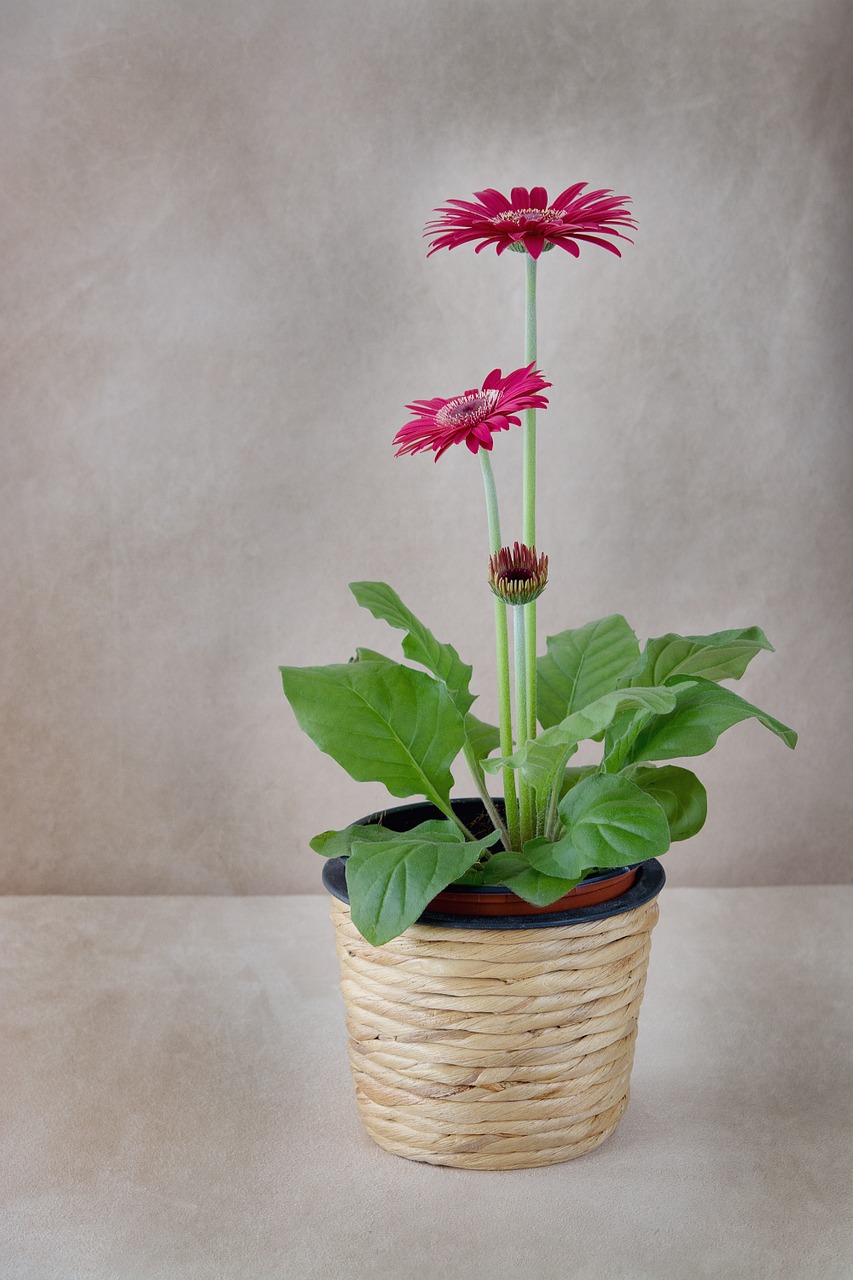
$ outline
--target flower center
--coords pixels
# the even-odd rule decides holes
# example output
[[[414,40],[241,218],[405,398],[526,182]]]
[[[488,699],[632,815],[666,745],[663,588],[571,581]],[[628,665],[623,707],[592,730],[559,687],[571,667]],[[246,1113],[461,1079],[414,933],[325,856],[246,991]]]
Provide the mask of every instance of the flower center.
[[[507,211],[489,219],[492,224],[499,227],[510,223],[517,226],[522,225],[530,221],[549,224],[558,223],[563,219],[564,215],[561,210],[549,208],[547,209],[528,209]]]
[[[455,398],[447,402],[436,414],[436,422],[440,427],[457,429],[468,426],[474,426],[488,417],[493,410],[498,400],[498,392],[494,390],[486,390]]]

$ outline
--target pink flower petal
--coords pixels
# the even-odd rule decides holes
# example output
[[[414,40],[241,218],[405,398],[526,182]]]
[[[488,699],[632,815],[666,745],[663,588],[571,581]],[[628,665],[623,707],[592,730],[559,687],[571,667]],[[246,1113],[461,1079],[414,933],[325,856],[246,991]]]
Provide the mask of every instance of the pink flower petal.
[[[583,189],[587,184],[584,182],[579,182],[568,188],[562,192],[552,201],[551,207],[558,209],[565,209]]]
[[[600,238],[579,232],[575,234],[575,239],[595,244],[610,251],[618,257],[622,256],[620,250],[614,245]]]
[[[498,214],[504,212],[510,211],[512,207],[509,201],[503,194],[493,189],[488,189],[474,193],[476,197],[493,214]]]
[[[580,256],[580,251],[577,245],[572,240],[554,236],[551,242],[556,245],[566,250],[576,258]]]
[[[545,236],[540,232],[526,232],[523,238],[524,243],[531,257],[537,260],[543,250],[545,242]]]

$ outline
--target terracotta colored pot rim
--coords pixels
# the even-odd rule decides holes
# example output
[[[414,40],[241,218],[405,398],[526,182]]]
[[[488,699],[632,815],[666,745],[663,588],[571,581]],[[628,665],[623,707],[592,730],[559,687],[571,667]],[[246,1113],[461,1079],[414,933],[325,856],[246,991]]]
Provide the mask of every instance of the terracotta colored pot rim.
[[[551,913],[611,901],[633,887],[637,877],[637,867],[631,867],[617,870],[609,874],[590,877],[561,898],[545,906],[537,906],[526,901],[505,886],[474,886],[454,885],[440,892],[426,907],[427,912],[439,912],[452,915],[487,916],[529,915]]]

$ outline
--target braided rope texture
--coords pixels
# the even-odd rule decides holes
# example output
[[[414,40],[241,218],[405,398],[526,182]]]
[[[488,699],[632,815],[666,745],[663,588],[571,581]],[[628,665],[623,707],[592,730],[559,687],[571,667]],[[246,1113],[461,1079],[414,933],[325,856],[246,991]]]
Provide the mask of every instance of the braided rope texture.
[[[473,930],[416,925],[380,948],[366,942],[352,924],[349,907],[334,899],[332,911],[349,1035],[349,1055],[361,1119],[369,1135],[383,1148],[407,1159],[468,1169],[518,1169],[563,1162],[595,1149],[612,1133],[627,1108],[638,1016],[646,979],[652,930],[659,916],[656,900],[622,914],[585,924],[518,930]]]

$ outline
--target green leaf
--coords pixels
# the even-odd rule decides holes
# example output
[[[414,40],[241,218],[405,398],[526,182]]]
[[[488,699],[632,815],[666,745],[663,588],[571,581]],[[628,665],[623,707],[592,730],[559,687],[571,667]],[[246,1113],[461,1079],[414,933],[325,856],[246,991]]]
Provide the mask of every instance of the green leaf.
[[[618,867],[663,855],[669,847],[670,835],[665,813],[657,801],[626,777],[597,774],[581,782],[564,796],[559,805],[559,814],[565,826],[564,834],[555,843],[539,837],[524,844],[523,854],[536,869],[547,875],[578,880],[590,869]]]
[[[615,718],[606,731],[602,762],[604,771],[608,773],[617,773],[630,761],[633,745],[642,727],[652,719],[652,713],[644,710],[629,710]]]
[[[628,779],[598,774],[589,778],[567,793],[559,804],[558,812],[573,843],[587,858],[585,869],[619,866],[659,856],[667,851],[670,841],[666,817],[659,804]]]
[[[666,713],[674,708],[676,699],[672,690],[662,687],[632,688],[608,692],[566,718],[559,724],[543,732],[539,741],[563,741],[577,743],[598,736],[624,709],[639,708],[659,713]]]
[[[500,743],[500,731],[498,727],[480,720],[470,712],[465,715],[464,722],[465,737],[478,761],[484,760],[493,750],[497,749]]]
[[[333,757],[356,781],[381,781],[396,798],[420,795],[447,806],[453,781],[449,767],[464,742],[463,721],[446,688],[426,674],[388,661],[368,661],[316,667],[281,667],[284,691],[302,728],[321,750]]]
[[[357,603],[371,612],[374,617],[408,633],[402,643],[404,655],[410,660],[423,666],[445,684],[459,712],[464,716],[476,698],[468,691],[473,667],[462,662],[454,647],[438,641],[433,634],[408,608],[392,588],[383,582],[363,581],[349,584]]]
[[[759,626],[744,629],[728,630],[706,635],[682,636],[672,633],[648,640],[636,666],[619,681],[624,685],[659,685],[675,675],[704,677],[715,681],[742,676],[751,659],[762,650],[774,650]]]
[[[581,741],[592,738],[606,729],[616,716],[628,708],[641,708],[648,711],[661,712],[671,711],[676,705],[676,694],[668,688],[631,688],[611,691],[565,718],[561,723],[543,731],[537,739],[529,740],[511,756],[505,759],[498,758],[484,762],[484,768],[493,773],[505,765],[519,769],[523,780],[535,790],[538,803],[549,793],[556,777]]]
[[[754,718],[778,736],[792,749],[796,744],[797,735],[793,730],[741,697],[730,689],[700,677],[693,677],[689,680],[677,676],[666,683],[676,692],[676,709],[667,716],[655,716],[641,726],[631,747],[629,763],[647,760],[663,760],[704,754],[712,749],[723,732],[743,720]]]
[[[357,826],[353,824],[344,829],[338,830],[331,829],[318,834],[309,841],[310,848],[317,853],[327,858],[342,857],[349,857],[351,853],[351,845],[357,831],[361,836],[366,828]],[[395,834],[386,828],[378,827],[377,830],[386,832],[389,837]]]
[[[746,629],[730,630],[698,636],[682,636],[672,633],[648,640],[637,665],[618,681],[623,686],[669,683],[676,676],[696,676],[715,681],[740,677],[753,657],[762,650],[772,651],[773,647],[759,627],[751,627]],[[633,757],[633,743],[651,718],[648,714],[633,713],[620,717],[607,731],[604,756],[608,771],[616,771]]]
[[[352,841],[368,839],[372,841],[393,840],[398,833],[378,823],[364,824],[355,823],[341,830],[330,829],[312,838],[309,842],[311,849],[325,857],[349,857],[352,852]]]
[[[484,883],[505,886],[526,901],[538,906],[546,906],[567,894],[579,881],[548,876],[534,869],[526,860],[515,853],[502,853],[493,854],[484,868]]]
[[[353,923],[369,943],[379,946],[397,936],[418,919],[432,898],[466,872],[495,839],[495,832],[477,841],[467,841],[450,821],[430,820],[405,833],[387,832],[382,827],[361,827],[361,838],[352,838],[352,853],[346,864],[346,877]]]
[[[639,644],[633,631],[622,615],[614,615],[547,638],[547,653],[537,659],[537,714],[543,728],[549,728],[616,687],[618,679],[629,671],[639,658]]]
[[[666,815],[669,824],[671,841],[679,841],[692,837],[703,827],[707,814],[707,798],[704,786],[692,771],[676,766],[669,765],[658,768],[651,766],[634,766],[626,771],[626,776],[660,804]]]

